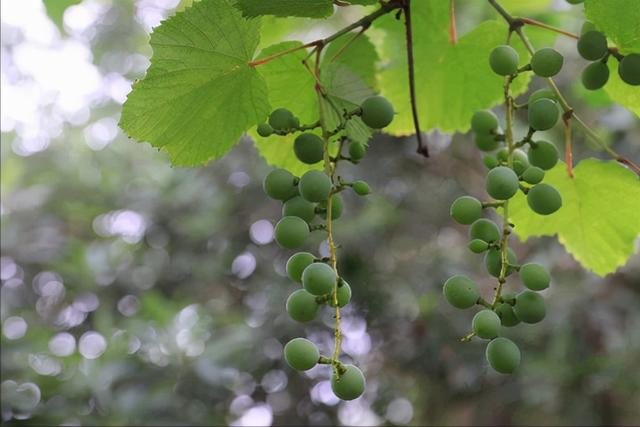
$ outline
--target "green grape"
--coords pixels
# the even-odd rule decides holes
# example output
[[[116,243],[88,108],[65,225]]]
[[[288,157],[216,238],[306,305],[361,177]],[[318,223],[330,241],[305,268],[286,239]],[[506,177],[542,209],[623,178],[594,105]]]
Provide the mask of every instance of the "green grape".
[[[341,308],[348,304],[351,298],[352,293],[351,289],[349,285],[346,281],[342,280],[341,285],[337,289],[337,296],[338,306]],[[331,293],[328,303],[331,307],[335,307],[335,305]]]
[[[531,165],[536,166],[544,170],[550,170],[557,164],[559,157],[558,151],[555,145],[549,142],[542,140],[532,142],[527,155]]]
[[[486,351],[486,358],[493,369],[500,373],[506,374],[510,374],[519,366],[521,358],[520,350],[514,342],[504,337],[499,337],[492,340],[488,345]]]
[[[501,162],[506,163],[508,159],[508,151],[506,148],[502,148],[504,149],[500,149],[496,154],[496,157],[499,162]]]
[[[535,166],[531,166],[526,169],[522,175],[522,179],[526,182],[530,184],[538,184],[544,179],[545,173],[541,168]]]
[[[504,76],[516,74],[519,62],[519,54],[510,46],[504,44],[493,49],[490,55],[489,61],[492,69],[498,75]]]
[[[527,194],[527,201],[530,208],[535,212],[541,215],[549,215],[557,211],[562,205],[562,199],[560,193],[551,185],[541,183],[533,186]]]
[[[302,133],[294,140],[294,152],[297,158],[302,162],[306,164],[314,164],[323,160],[324,152],[324,142],[320,137],[312,133]]]
[[[286,309],[291,318],[299,322],[307,322],[313,320],[318,312],[319,306],[314,295],[312,295],[303,289],[298,289],[289,296],[286,302]]]
[[[270,197],[274,199],[284,201],[289,199],[297,194],[297,189],[295,183],[296,178],[288,171],[284,169],[274,169],[266,176],[263,182],[263,188],[265,193]]]
[[[580,4],[584,2],[584,0],[565,0],[570,4],[575,5]]]
[[[496,312],[500,318],[502,326],[511,327],[515,326],[521,322],[517,317],[513,309],[513,306],[507,303],[499,303],[496,307]]]
[[[358,195],[363,196],[368,195],[371,191],[370,186],[364,181],[360,181],[353,182],[352,187],[353,189]]]
[[[548,47],[537,50],[532,56],[530,64],[534,73],[539,76],[544,77],[551,77],[557,74],[562,68],[564,60],[562,55],[556,50]]]
[[[482,203],[476,198],[469,196],[463,196],[456,199],[452,204],[450,209],[450,213],[454,220],[461,224],[470,224],[479,219],[482,213]]]
[[[604,57],[608,50],[607,41],[603,33],[593,30],[580,34],[577,44],[577,49],[580,55],[586,60],[595,61]]]
[[[498,166],[498,162],[496,158],[493,156],[489,155],[485,155],[483,158],[483,163],[488,169],[492,169]]]
[[[320,355],[316,345],[307,339],[303,338],[296,338],[289,341],[284,348],[284,356],[286,361],[291,368],[302,371],[308,370],[314,367],[318,362]]]
[[[549,274],[545,268],[542,265],[534,263],[529,263],[522,265],[519,271],[520,277],[524,285],[529,289],[535,291],[540,291],[548,288],[551,279]]]
[[[489,249],[489,244],[486,242],[482,240],[478,239],[474,239],[469,242],[468,247],[472,252],[477,253],[481,253]]]
[[[310,202],[320,202],[327,199],[331,191],[332,185],[331,180],[324,172],[317,170],[312,170],[306,172],[300,179],[298,186],[300,194],[304,199]]]
[[[590,21],[586,21],[582,24],[581,28],[580,35],[587,33],[585,32],[593,31],[597,31],[595,24]]]
[[[517,295],[514,310],[518,318],[523,322],[531,324],[539,322],[544,319],[546,313],[544,299],[537,293],[530,290],[525,290]]]
[[[487,270],[492,276],[496,277],[500,276],[502,266],[500,249],[492,248],[486,254],[484,260],[485,266]],[[506,270],[506,277],[513,273],[513,267],[510,266],[517,264],[517,258],[515,252],[511,248],[507,248],[507,258],[509,265]]]
[[[498,147],[499,143],[496,139],[495,135],[489,133],[485,134],[480,133],[475,135],[475,143],[477,148],[482,151],[493,151]]]
[[[352,160],[356,162],[360,161],[365,155],[367,150],[367,147],[363,144],[359,142],[355,141],[354,141],[350,143],[349,148],[349,155],[351,159]]]
[[[601,62],[594,62],[585,67],[581,75],[581,80],[584,87],[589,90],[596,90],[602,88],[608,81],[610,74],[609,69],[607,65]]]
[[[472,320],[472,329],[476,336],[483,339],[492,339],[497,337],[501,323],[500,319],[496,313],[488,309],[484,309],[477,313]]]
[[[286,264],[286,271],[288,276],[292,281],[296,282],[301,283],[302,279],[302,274],[305,269],[315,261],[315,257],[311,253],[305,252],[300,252],[291,256],[288,260]]]
[[[365,378],[360,369],[353,365],[344,365],[345,371],[338,377],[334,371],[331,378],[331,386],[332,390],[337,397],[343,400],[352,400],[358,398],[363,394],[365,387]]]
[[[376,96],[372,96],[364,100],[361,106],[362,110],[361,120],[368,126],[375,129],[380,129],[386,127],[392,122],[395,113],[392,104],[384,97],[378,95]]]
[[[294,249],[303,245],[310,233],[308,224],[302,219],[296,216],[285,216],[276,224],[275,231],[275,238],[279,245],[285,248]]]
[[[300,122],[298,117],[294,116],[293,115],[290,119],[289,123],[290,129],[296,129],[300,126]]]
[[[630,85],[635,86],[640,85],[640,54],[636,53],[630,53],[623,58],[619,63],[618,72],[621,79],[626,83]]]
[[[343,198],[338,194],[336,194],[331,197],[332,203],[332,220],[340,218],[342,214],[343,210]],[[323,201],[318,204],[319,209],[323,209],[325,210],[319,214],[323,219],[327,219],[326,210],[327,206],[327,202]]]
[[[519,149],[513,150],[513,169],[519,177],[530,165],[527,155],[525,152]]]
[[[471,120],[471,127],[474,132],[479,135],[482,134],[490,134],[496,131],[498,127],[498,120],[496,116],[492,111],[488,110],[482,110],[474,113]]]
[[[308,223],[314,219],[315,215],[315,205],[305,200],[301,196],[296,196],[284,202],[282,209],[282,216],[294,216],[298,217],[302,219]]]
[[[444,295],[447,301],[453,306],[460,309],[466,309],[476,304],[480,296],[478,288],[475,282],[465,276],[459,275],[454,275],[447,280],[444,285],[443,290]]]
[[[492,221],[488,219],[481,218],[472,223],[470,229],[469,235],[471,240],[478,239],[482,240],[488,243],[492,243],[498,241],[500,238],[500,232],[497,225]]]
[[[268,120],[268,124],[275,130],[284,131],[290,129],[294,118],[293,114],[288,109],[282,108],[278,108],[271,113]]]
[[[519,182],[518,177],[512,169],[504,166],[499,166],[489,171],[486,181],[486,192],[492,197],[498,200],[506,200],[514,196],[517,192],[519,188]]]
[[[559,110],[556,102],[549,99],[543,98],[536,101],[528,106],[528,118],[530,126],[534,129],[538,131],[551,129],[557,122],[559,118]]]
[[[540,99],[549,99],[557,102],[557,98],[555,94],[552,90],[542,88],[544,89],[539,89],[533,92],[529,97],[527,103],[530,104]]]
[[[302,282],[304,289],[312,295],[321,296],[332,292],[334,288],[337,278],[336,272],[328,264],[318,262],[320,263],[311,263],[302,273]]]
[[[257,127],[257,134],[263,137],[267,137],[273,134],[274,131],[272,127],[267,123],[260,123]]]

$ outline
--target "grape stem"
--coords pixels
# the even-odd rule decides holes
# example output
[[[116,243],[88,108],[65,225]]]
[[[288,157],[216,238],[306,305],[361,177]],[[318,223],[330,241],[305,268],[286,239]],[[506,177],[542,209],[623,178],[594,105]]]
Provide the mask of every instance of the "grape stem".
[[[640,166],[616,152],[592,129],[583,121],[568,103],[565,97],[563,96],[555,82],[552,78],[547,78],[547,83],[557,98],[567,120],[572,119],[578,127],[582,129],[585,134],[595,142],[613,158],[618,162],[626,166],[640,176]],[[531,56],[536,51],[524,32],[522,27],[527,23],[531,25],[533,20],[527,20],[527,22],[521,18],[514,17],[501,6],[497,0],[488,0],[489,4],[505,19],[509,26],[509,33],[515,32],[525,46]],[[615,57],[617,50],[613,49],[616,53],[612,52]]]

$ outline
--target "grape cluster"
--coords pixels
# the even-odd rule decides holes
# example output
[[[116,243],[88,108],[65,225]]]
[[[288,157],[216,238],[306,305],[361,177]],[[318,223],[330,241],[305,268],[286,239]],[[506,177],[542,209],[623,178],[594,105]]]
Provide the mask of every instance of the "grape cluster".
[[[618,62],[618,73],[621,79],[626,83],[633,86],[640,85],[640,53],[630,53],[627,55],[622,55],[613,49],[609,49],[606,35],[596,29],[593,23],[586,21],[582,27],[580,36],[577,42],[577,50],[581,57],[592,62],[583,69],[581,79],[584,87],[589,90],[596,90],[601,88],[609,81],[610,73],[607,63],[610,57],[614,56]]]
[[[338,130],[328,132],[324,130],[325,140],[311,131],[321,123],[301,126],[299,120],[288,110],[280,107],[271,113],[267,123],[258,124],[258,134],[265,137],[275,134],[283,135],[296,132],[302,132],[294,139],[293,152],[301,162],[311,165],[324,161],[324,171],[311,169],[298,178],[285,169],[274,169],[264,179],[263,186],[265,193],[271,198],[282,202],[282,217],[275,227],[275,239],[280,246],[289,249],[298,249],[304,245],[311,232],[319,230],[329,233],[329,244],[332,246],[331,223],[342,216],[343,208],[342,191],[350,188],[358,195],[365,196],[371,192],[369,185],[363,181],[345,182],[339,177],[333,177],[338,160],[347,160],[356,164],[366,155],[367,147],[363,142],[349,140],[346,135],[340,135],[346,121],[358,116],[368,126],[374,129],[384,128],[391,122],[395,113],[391,104],[381,96],[368,97],[354,112],[343,112],[344,121]],[[350,285],[337,273],[335,257],[321,258],[311,253],[302,251],[291,255],[286,264],[286,273],[292,281],[302,286],[290,294],[286,302],[286,311],[293,320],[304,323],[314,320],[323,304],[336,309],[336,319],[339,320],[339,310],[350,302],[352,293]],[[336,350],[333,357],[322,356],[315,344],[304,338],[294,338],[284,346],[284,356],[288,366],[301,371],[309,370],[319,363],[333,366],[331,385],[334,395],[344,400],[351,400],[360,396],[365,390],[365,377],[358,367],[339,362],[339,325],[336,329]],[[331,157],[326,141],[333,136],[339,137],[339,151]],[[348,142],[348,156],[342,154],[343,147]]]
[[[515,253],[507,244],[514,225],[507,221],[508,203],[518,192],[524,193],[531,210],[540,215],[551,215],[562,206],[561,194],[552,186],[543,182],[546,172],[555,166],[560,158],[554,143],[534,138],[536,132],[552,128],[559,120],[560,110],[553,92],[543,89],[530,94],[526,103],[518,108],[527,108],[529,131],[520,141],[514,141],[510,124],[514,107],[513,99],[509,98],[507,130],[503,131],[495,114],[488,110],[478,111],[472,116],[471,123],[477,148],[484,152],[496,152],[484,156],[484,163],[488,170],[484,186],[490,199],[483,202],[472,196],[461,196],[452,203],[450,213],[456,222],[470,226],[468,249],[474,253],[484,254],[484,265],[488,274],[499,280],[493,300],[489,303],[482,298],[478,285],[470,278],[463,275],[455,275],[444,282],[443,292],[447,302],[458,309],[466,309],[476,305],[485,307],[472,318],[472,332],[465,339],[476,337],[490,341],[486,349],[486,358],[492,368],[501,373],[512,373],[520,364],[521,355],[518,346],[507,338],[500,336],[503,327],[512,327],[522,322],[531,324],[539,322],[545,317],[545,303],[539,293],[550,285],[550,275],[543,266],[535,263],[520,264]],[[496,74],[506,76],[507,87],[516,75],[530,70],[540,77],[549,77],[558,73],[562,67],[562,55],[550,48],[541,49],[533,53],[530,64],[519,68],[519,54],[510,46],[504,45],[494,49],[488,62]],[[506,278],[517,272],[525,289],[517,294],[501,292]],[[500,209],[504,213],[502,228],[492,220],[483,217],[483,212],[491,208]]]

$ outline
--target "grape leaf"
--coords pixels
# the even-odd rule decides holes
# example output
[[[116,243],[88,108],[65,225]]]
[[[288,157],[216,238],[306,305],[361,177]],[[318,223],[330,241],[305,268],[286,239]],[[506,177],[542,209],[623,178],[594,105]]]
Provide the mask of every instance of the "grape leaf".
[[[416,83],[419,117],[424,130],[436,128],[446,132],[468,130],[471,115],[477,110],[491,107],[502,100],[503,78],[494,74],[489,67],[488,58],[491,50],[496,46],[504,43],[507,32],[507,25],[497,20],[484,22],[458,40],[458,44],[452,45],[448,42],[449,33],[448,2],[440,0],[422,0],[413,4],[412,13]],[[373,24],[386,31],[382,47],[382,55],[388,63],[383,64],[380,73],[380,86],[384,95],[391,100],[398,114],[388,129],[392,133],[403,135],[414,133],[408,95],[404,26],[386,16]],[[521,92],[528,86],[529,76],[521,75],[512,86],[515,95]],[[521,65],[525,65],[529,58],[518,39],[514,39],[514,45],[520,53]]]
[[[43,2],[48,16],[58,27],[59,29],[63,29],[63,21],[64,13],[68,7],[78,4],[83,0],[44,0]]]
[[[270,110],[264,79],[248,63],[252,58],[259,40],[259,20],[245,20],[234,6],[233,0],[202,0],[162,23],[152,34],[150,43],[154,51],[150,66],[144,79],[134,84],[123,109],[120,125],[129,136],[141,141],[147,140],[154,146],[166,150],[173,164],[184,166],[198,165],[223,155],[237,142],[244,131],[265,119]]]
[[[638,116],[640,116],[640,90],[629,85],[621,80],[618,73],[618,63],[612,59],[608,60],[608,65],[610,72],[610,77],[603,90],[616,102],[634,113]]]
[[[333,4],[332,0],[237,0],[237,6],[246,17],[254,17],[264,15],[270,15],[284,17],[291,16],[315,18],[325,18],[329,16],[333,13]]]
[[[541,216],[532,212],[528,207],[524,196],[520,194],[509,203],[510,217],[515,225],[515,231],[520,239],[524,240],[534,236],[558,235],[559,240],[572,255],[586,268],[601,276],[613,272],[625,263],[635,250],[635,242],[640,233],[640,182],[635,174],[614,161],[602,161],[595,159],[587,159],[578,163],[574,170],[574,179],[568,178],[564,163],[560,162],[556,167],[547,173],[544,182],[555,186],[562,195],[563,205],[560,210],[550,216]]]
[[[608,38],[615,43],[622,53],[635,52],[640,52],[640,6],[637,0],[585,0],[585,9],[586,17],[594,23],[598,29],[604,32]]]

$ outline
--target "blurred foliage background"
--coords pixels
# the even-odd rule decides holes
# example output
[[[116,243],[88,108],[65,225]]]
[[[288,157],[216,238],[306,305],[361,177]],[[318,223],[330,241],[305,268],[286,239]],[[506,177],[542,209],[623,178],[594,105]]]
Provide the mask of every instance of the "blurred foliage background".
[[[523,362],[517,375],[503,377],[487,368],[483,342],[461,343],[457,340],[468,332],[473,314],[448,308],[441,295],[441,282],[456,271],[475,277],[488,295],[492,285],[482,270],[481,258],[466,249],[466,231],[447,216],[450,202],[462,193],[483,194],[483,165],[468,135],[429,134],[432,159],[417,157],[413,140],[377,136],[361,166],[344,168],[345,178],[365,178],[376,191],[364,200],[346,195],[346,215],[337,223],[340,269],[355,293],[344,319],[344,353],[364,369],[369,384],[364,398],[339,404],[330,391],[327,368],[320,366],[304,374],[292,372],[282,360],[282,345],[293,336],[309,336],[326,353],[332,345],[331,313],[305,327],[290,320],[283,307],[287,295],[295,288],[283,270],[289,253],[276,247],[272,233],[281,206],[262,195],[261,180],[269,169],[247,138],[222,160],[200,169],[173,169],[162,153],[127,140],[118,129],[119,111],[133,80],[142,76],[149,62],[148,32],[181,5],[177,0],[10,0],[2,2],[2,185],[1,220],[2,422],[10,425],[631,425],[640,419],[640,258],[636,255],[618,272],[603,279],[583,270],[553,237],[516,244],[518,256],[550,266],[554,280],[545,294],[549,312],[543,323],[507,331],[523,349]],[[568,58],[559,82],[575,107],[622,153],[639,160],[640,125],[637,117],[610,102],[604,92],[585,93],[576,83],[580,65],[570,41],[558,40],[557,46]],[[266,20],[264,45],[283,38],[311,40],[363,12],[356,8],[313,26],[303,20]],[[565,5],[563,1],[506,2],[530,15],[577,31],[581,22],[581,10]],[[459,1],[458,23],[461,34],[492,13],[477,2]],[[580,134],[576,136],[576,157],[601,156]],[[324,244],[317,235],[310,248],[326,253]]]

